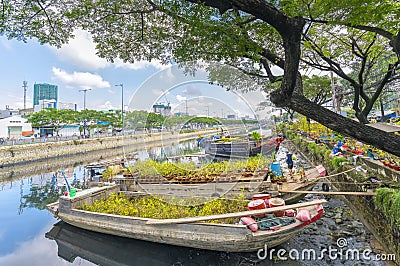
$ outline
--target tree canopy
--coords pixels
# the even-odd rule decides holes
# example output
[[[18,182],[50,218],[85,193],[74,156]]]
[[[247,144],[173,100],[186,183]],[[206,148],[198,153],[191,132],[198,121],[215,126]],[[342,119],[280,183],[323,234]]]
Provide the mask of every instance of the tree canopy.
[[[121,119],[120,111],[99,111],[86,109],[79,112],[77,111],[64,109],[60,110],[53,108],[47,108],[29,115],[27,117],[27,121],[32,124],[33,127],[39,127],[44,125],[53,127],[57,136],[60,128],[64,125],[76,124],[83,123],[83,120],[90,121],[99,121],[106,122],[113,127],[121,127],[122,124]],[[94,127],[100,127],[97,123]],[[88,124],[89,129],[92,126]]]
[[[181,63],[199,60],[207,62],[217,61],[238,69],[253,82],[247,80],[245,90],[262,89],[270,93],[271,102],[277,106],[291,109],[321,123],[330,128],[400,156],[400,137],[366,126],[368,114],[376,101],[386,88],[399,78],[400,38],[400,2],[389,0],[315,0],[311,1],[297,0],[185,0],[174,0],[156,1],[148,0],[94,1],[78,0],[26,1],[2,1],[0,33],[21,40],[34,37],[43,43],[59,46],[68,41],[76,29],[83,29],[90,32],[97,47],[98,55],[112,61],[119,58],[127,62],[134,62],[138,60],[157,60]],[[303,92],[303,76],[306,71],[332,71],[351,91],[352,103],[358,122],[334,113],[311,100],[317,95],[308,95]],[[231,74],[224,69],[216,69],[209,75],[212,80],[230,89],[243,88],[242,79],[235,74]],[[284,74],[274,74],[272,66],[280,68]],[[279,83],[275,90],[270,83]]]

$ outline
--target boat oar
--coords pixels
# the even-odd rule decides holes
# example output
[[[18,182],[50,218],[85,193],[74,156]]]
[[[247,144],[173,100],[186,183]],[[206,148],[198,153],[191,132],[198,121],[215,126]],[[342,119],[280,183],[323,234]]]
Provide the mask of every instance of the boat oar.
[[[145,223],[151,225],[164,224],[175,224],[192,223],[201,221],[214,220],[232,218],[244,217],[246,216],[257,215],[276,212],[277,211],[283,211],[283,210],[299,208],[326,203],[327,201],[323,199],[319,200],[315,200],[308,202],[282,206],[264,209],[256,210],[231,213],[206,216],[193,217],[173,219],[150,219]]]
[[[286,193],[305,194],[312,194],[331,195],[345,195],[364,196],[374,196],[377,194],[374,192],[343,192],[345,191],[333,192],[315,191],[309,191],[291,190],[279,190],[278,192],[282,193]]]
[[[64,179],[66,183],[68,191],[72,190],[71,189],[71,188],[67,179],[65,175],[65,174],[63,169],[61,172]]]

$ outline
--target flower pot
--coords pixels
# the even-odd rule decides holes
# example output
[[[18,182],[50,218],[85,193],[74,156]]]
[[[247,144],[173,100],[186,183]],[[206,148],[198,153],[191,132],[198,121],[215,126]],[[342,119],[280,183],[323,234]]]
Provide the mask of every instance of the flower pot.
[[[281,198],[273,198],[269,199],[269,204],[270,208],[283,206],[285,205],[285,201]],[[281,217],[285,215],[285,211],[284,210],[282,211],[278,211],[274,212],[274,215],[277,217]]]
[[[266,207],[265,201],[261,199],[257,199],[259,200],[254,200],[249,202],[247,207],[250,211],[253,210],[258,210],[265,209]],[[254,215],[254,217],[261,218],[265,216],[265,214],[260,214],[258,215]]]

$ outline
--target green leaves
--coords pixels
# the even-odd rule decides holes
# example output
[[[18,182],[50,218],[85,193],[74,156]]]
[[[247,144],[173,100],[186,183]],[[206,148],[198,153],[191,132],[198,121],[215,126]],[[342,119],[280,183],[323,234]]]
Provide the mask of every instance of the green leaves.
[[[396,224],[400,227],[400,192],[398,189],[386,188],[379,188],[376,193],[375,202],[376,206],[383,211],[383,212],[389,219],[392,224]]]
[[[58,128],[62,125],[69,124],[74,124],[79,123],[84,120],[91,121],[96,121],[100,120],[104,122],[108,122],[114,127],[121,127],[121,111],[101,111],[91,110],[87,109],[80,112],[75,111],[71,110],[48,108],[34,113],[27,116],[28,122],[32,123],[32,126],[36,127],[44,125],[51,126]]]

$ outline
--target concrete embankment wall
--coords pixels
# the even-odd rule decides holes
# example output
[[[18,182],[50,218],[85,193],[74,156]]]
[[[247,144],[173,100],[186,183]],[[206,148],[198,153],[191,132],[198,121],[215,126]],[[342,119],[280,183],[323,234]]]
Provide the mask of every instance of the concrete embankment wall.
[[[383,213],[375,204],[373,196],[343,196],[347,203],[373,234],[380,243],[386,250],[386,254],[396,254],[397,265],[400,265],[400,230],[398,225],[391,223],[387,217]],[[372,177],[383,182],[392,183],[400,183],[400,173],[367,158],[358,158],[358,163],[366,172],[351,171],[329,178],[332,187],[339,191],[361,191],[367,188],[365,185],[360,184],[362,179],[366,180]],[[328,175],[348,170],[355,166],[347,165],[340,167],[340,169],[334,169],[331,165],[324,161],[323,156],[316,155],[309,151],[305,145],[296,145],[292,143],[296,148],[316,164],[323,164],[328,171]]]
[[[0,147],[0,179],[8,178],[12,178],[19,175],[22,175],[31,168],[36,167],[36,171],[47,169],[51,169],[52,166],[57,167],[66,167],[81,162],[87,162],[93,160],[111,158],[116,156],[130,153],[151,147],[155,147],[163,145],[170,146],[186,140],[196,139],[199,134],[203,136],[211,135],[217,133],[217,130],[205,130],[195,132],[178,134],[178,132],[171,132],[134,135],[130,135],[122,137],[110,137],[91,139],[84,139],[56,142],[38,143]]]

